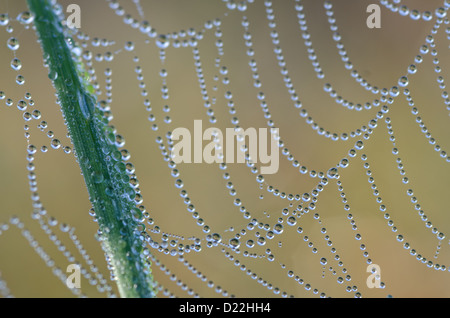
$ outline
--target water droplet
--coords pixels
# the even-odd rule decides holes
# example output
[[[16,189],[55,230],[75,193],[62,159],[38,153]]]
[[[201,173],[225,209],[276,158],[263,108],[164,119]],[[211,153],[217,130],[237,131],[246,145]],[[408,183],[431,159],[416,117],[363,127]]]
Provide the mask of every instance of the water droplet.
[[[415,74],[417,71],[417,69],[416,65],[412,64],[408,67],[408,73],[413,74]]]
[[[0,14],[0,26],[4,26],[8,25],[9,21],[9,17],[8,14],[2,13],[4,14]]]
[[[229,243],[230,247],[236,249],[240,247],[240,242],[237,238],[234,238],[230,239]]]
[[[447,12],[445,8],[441,7],[440,7],[435,10],[435,12],[436,16],[441,19],[445,18],[447,16]]]
[[[330,178],[336,178],[338,175],[338,169],[336,168],[332,168],[327,171],[327,176]]]
[[[32,115],[28,112],[24,112],[23,115],[24,120],[26,121],[30,121],[32,119]],[[27,133],[26,135],[27,137],[29,133]]]
[[[25,79],[24,76],[20,75],[19,74],[16,78],[16,83],[20,85],[23,85],[25,83]]]
[[[404,87],[408,86],[409,82],[408,77],[404,76],[402,76],[398,81],[399,86]]]
[[[34,20],[34,16],[31,12],[27,11],[26,11],[19,14],[17,20],[21,23],[26,25],[31,24]]]
[[[16,51],[20,46],[19,41],[14,37],[12,37],[8,39],[7,44],[8,48],[13,51]]]
[[[125,49],[128,51],[133,51],[135,47],[134,43],[131,41],[127,41],[125,45]]]
[[[98,171],[93,171],[95,172],[92,172],[91,176],[93,180],[94,183],[98,184],[103,182],[104,180],[103,174],[102,173]]]
[[[290,216],[287,220],[287,224],[291,226],[292,226],[296,225],[297,221],[295,217],[294,216]]]
[[[22,64],[20,60],[16,58],[14,58],[11,62],[11,67],[15,70],[17,71],[21,69],[22,68]]]
[[[182,188],[184,185],[182,180],[181,179],[177,179],[175,183],[175,186],[178,188]]]
[[[54,70],[51,69],[49,72],[48,76],[50,80],[55,81],[58,77],[58,73]]]
[[[345,158],[341,160],[340,163],[340,167],[345,168],[347,168],[349,164],[349,160]]]
[[[364,143],[361,141],[357,141],[355,145],[355,148],[359,150],[363,149],[364,147]]]
[[[145,218],[142,212],[139,208],[135,207],[131,209],[131,213],[134,221],[140,223],[144,222]]]
[[[304,193],[302,196],[302,200],[306,202],[310,201],[311,197],[309,193]]]
[[[51,145],[53,149],[59,149],[61,147],[61,143],[58,139],[54,139],[51,141]]]
[[[222,239],[221,235],[217,233],[213,233],[211,237],[213,242],[216,243],[220,243]]]
[[[17,108],[22,111],[25,111],[27,108],[27,102],[23,100],[20,100],[17,105]]]
[[[109,62],[113,61],[114,57],[114,54],[111,52],[106,52],[104,55],[104,60],[108,62]]]
[[[275,234],[280,234],[282,233],[284,229],[283,225],[278,223],[278,224],[275,225],[273,230]]]
[[[35,119],[37,120],[41,118],[41,112],[39,110],[35,110],[32,112],[32,116],[34,120]]]
[[[156,41],[156,45],[161,49],[166,49],[170,44],[170,43],[166,35],[160,35],[157,39]]]

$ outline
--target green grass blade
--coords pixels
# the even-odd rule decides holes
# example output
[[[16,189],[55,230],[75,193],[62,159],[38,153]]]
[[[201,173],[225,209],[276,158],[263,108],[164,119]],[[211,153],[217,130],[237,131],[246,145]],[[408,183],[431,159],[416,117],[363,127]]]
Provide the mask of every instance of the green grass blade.
[[[97,216],[102,244],[116,279],[121,297],[133,297],[146,298],[155,296],[149,262],[143,254],[143,237],[142,232],[145,228],[143,224],[144,216],[134,201],[136,193],[129,183],[129,177],[119,149],[115,143],[116,135],[97,103],[96,97],[91,93],[92,89],[87,82],[81,61],[78,59],[73,41],[61,22],[50,0],[28,0],[29,7],[36,17],[34,22],[44,55],[44,62],[49,66],[49,76],[56,90],[61,108],[88,191],[90,199]]]

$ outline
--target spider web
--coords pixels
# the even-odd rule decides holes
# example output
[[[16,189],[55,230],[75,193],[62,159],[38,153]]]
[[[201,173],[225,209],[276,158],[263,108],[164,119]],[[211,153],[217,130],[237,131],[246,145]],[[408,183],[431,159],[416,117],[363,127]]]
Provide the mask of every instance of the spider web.
[[[72,30],[102,108],[118,130],[116,141],[129,165],[130,182],[139,194],[135,201],[147,210],[145,247],[162,297],[369,297],[448,296],[449,256],[446,236],[448,220],[448,117],[450,104],[446,88],[449,40],[448,1],[380,1],[382,28],[370,30],[366,25],[368,1],[182,1],[149,2],[111,0],[94,4],[82,0],[82,30]],[[78,202],[83,195],[82,183],[63,124],[49,107],[49,90],[38,86],[42,78],[40,51],[26,17],[14,19],[11,13],[2,36],[12,47],[11,36],[20,41],[20,48],[6,51],[8,81],[2,81],[3,114],[19,107],[20,116],[10,127],[25,127],[28,165],[24,179],[29,178],[35,232],[45,232],[37,239],[24,226],[29,213],[12,218],[0,228],[3,240],[15,228],[63,284],[68,276],[63,265],[77,261],[73,254],[78,252],[86,267],[82,275],[101,295],[116,296],[100,263],[105,260],[93,241],[86,250],[80,241],[89,240],[96,225],[88,219],[89,202]],[[278,128],[279,172],[261,177],[259,163],[193,164],[172,162],[173,130],[183,126],[194,132],[194,120],[202,120],[203,129],[214,127],[225,132],[226,128]],[[16,293],[6,272],[19,261],[13,257],[0,279],[0,293],[6,297]],[[381,270],[377,288],[369,288],[367,280],[374,265]],[[2,246],[2,255],[14,255],[12,247]],[[90,290],[73,290],[76,296],[89,294]],[[17,71],[18,62],[8,65],[16,57],[25,67]],[[81,240],[75,234],[75,228],[83,233]],[[61,2],[62,13],[69,3]],[[21,209],[29,211],[29,201]],[[16,198],[13,206],[20,211]]]

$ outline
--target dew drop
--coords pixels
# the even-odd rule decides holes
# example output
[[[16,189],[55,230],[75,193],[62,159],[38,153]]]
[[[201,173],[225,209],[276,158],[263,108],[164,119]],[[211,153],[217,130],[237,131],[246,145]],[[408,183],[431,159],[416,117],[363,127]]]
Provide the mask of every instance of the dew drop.
[[[24,112],[23,115],[24,120],[26,121],[30,121],[32,119],[32,115],[28,112]],[[28,136],[28,133],[27,134]]]
[[[355,145],[355,148],[359,150],[363,149],[364,147],[364,143],[361,141],[357,141]]]
[[[282,233],[284,229],[283,225],[278,223],[278,224],[275,225],[273,231],[276,234],[280,234]]]
[[[135,47],[135,44],[131,41],[127,41],[125,45],[125,49],[128,51],[133,51]]]
[[[2,13],[4,14],[0,14],[0,26],[4,26],[8,25],[9,21],[9,17],[8,14]]]
[[[16,51],[20,46],[19,41],[14,37],[12,37],[8,39],[7,44],[8,48],[13,51]]]
[[[15,70],[17,71],[21,69],[22,68],[22,64],[20,60],[16,58],[14,58],[11,62],[11,67]]]
[[[223,240],[222,239],[221,235],[217,233],[213,233],[211,237],[213,242],[215,243],[219,243]]]
[[[21,23],[26,25],[31,24],[34,20],[34,16],[31,12],[27,11],[26,11],[19,14],[17,20]]]
[[[306,202],[310,201],[311,197],[309,193],[305,193],[302,195],[302,199],[305,203]]]
[[[341,160],[339,165],[341,166],[339,167],[346,168],[347,168],[349,164],[349,160],[345,158]]]
[[[102,173],[98,171],[93,171],[95,172],[92,172],[91,176],[94,183],[99,184],[103,182],[104,180],[104,178]]]
[[[327,171],[327,176],[330,178],[337,178],[338,174],[338,169],[336,168],[332,168]]]
[[[291,226],[295,226],[297,222],[296,218],[294,216],[290,216],[287,220],[287,224]]]
[[[160,35],[157,39],[156,41],[156,45],[161,49],[166,49],[170,44],[170,43],[166,35]]]
[[[16,83],[19,85],[23,85],[25,83],[25,79],[24,76],[20,75],[19,74],[16,78]]]
[[[175,186],[178,188],[182,188],[184,185],[182,180],[181,179],[177,179],[175,182]]]
[[[408,77],[404,76],[402,77],[398,80],[398,82],[399,86],[404,87],[408,86],[409,82]]]
[[[58,139],[54,139],[51,141],[51,145],[53,149],[59,149],[61,147],[61,143]]]
[[[413,64],[411,64],[408,68],[408,73],[413,74],[415,74],[417,71],[417,67]]]
[[[17,108],[21,111],[25,111],[27,108],[27,104],[24,100],[20,100],[17,105]]]
[[[231,248],[236,249],[240,247],[240,241],[236,238],[232,238],[231,240],[230,238],[229,244]]]
[[[145,218],[142,212],[139,208],[135,207],[131,209],[131,213],[133,220],[139,223],[140,223],[144,222]]]
[[[435,10],[435,12],[436,16],[441,19],[445,18],[447,14],[447,12],[444,7],[440,7]]]
[[[55,81],[58,77],[58,73],[56,71],[52,70],[50,70],[48,76],[50,80]]]

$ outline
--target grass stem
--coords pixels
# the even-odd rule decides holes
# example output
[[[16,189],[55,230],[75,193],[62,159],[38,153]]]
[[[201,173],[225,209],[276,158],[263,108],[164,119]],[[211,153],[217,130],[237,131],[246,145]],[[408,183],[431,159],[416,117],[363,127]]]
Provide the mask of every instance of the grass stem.
[[[99,235],[115,280],[116,280],[121,297],[134,298],[147,298],[155,296],[151,272],[150,263],[143,254],[144,226],[144,217],[140,208],[136,206],[135,198],[136,193],[129,183],[130,167],[123,161],[121,153],[116,144],[116,133],[98,102],[89,83],[80,58],[81,52],[71,37],[56,9],[56,1],[44,0],[27,0],[30,10],[35,16],[34,24],[44,54],[44,63],[49,67],[49,76],[55,88],[64,118],[72,141],[75,154],[83,175],[99,226]]]

